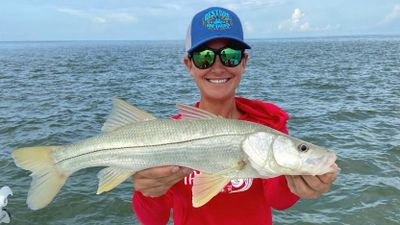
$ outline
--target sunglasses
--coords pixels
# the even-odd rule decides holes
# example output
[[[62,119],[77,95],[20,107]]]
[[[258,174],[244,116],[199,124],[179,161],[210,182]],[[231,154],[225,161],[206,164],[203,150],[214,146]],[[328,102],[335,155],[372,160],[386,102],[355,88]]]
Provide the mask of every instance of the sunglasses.
[[[195,66],[200,69],[207,69],[211,67],[215,62],[216,58],[216,55],[218,55],[222,64],[225,66],[230,67],[235,67],[239,65],[240,64],[244,54],[244,50],[242,49],[236,49],[229,47],[222,47],[224,48],[216,49],[218,50],[208,48],[204,49],[196,50],[189,54],[189,58],[191,58]]]

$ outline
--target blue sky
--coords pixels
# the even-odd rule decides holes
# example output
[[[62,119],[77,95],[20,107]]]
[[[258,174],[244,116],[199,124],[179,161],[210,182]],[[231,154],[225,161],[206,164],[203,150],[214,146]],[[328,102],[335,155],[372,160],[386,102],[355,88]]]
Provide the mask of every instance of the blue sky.
[[[223,6],[236,12],[241,19],[245,30],[245,38],[265,38],[315,36],[378,34],[400,34],[400,0],[219,0],[215,1],[207,0],[200,1],[178,0],[147,0],[143,1],[133,0],[12,0],[0,0],[0,41],[53,40],[183,40],[190,20],[196,12],[210,6]]]

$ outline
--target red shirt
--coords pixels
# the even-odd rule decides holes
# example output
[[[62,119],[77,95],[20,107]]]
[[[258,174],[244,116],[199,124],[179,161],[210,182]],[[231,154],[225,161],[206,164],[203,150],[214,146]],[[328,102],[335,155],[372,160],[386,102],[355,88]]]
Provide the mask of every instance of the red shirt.
[[[222,191],[203,206],[198,208],[192,207],[192,179],[197,173],[193,172],[192,174],[173,186],[162,196],[154,198],[144,196],[139,192],[134,193],[132,201],[133,208],[139,221],[143,224],[148,225],[159,225],[168,223],[171,209],[173,209],[173,219],[175,225],[182,225],[186,224],[193,225],[209,225],[216,224],[221,225],[225,224],[230,225],[252,224],[263,225],[272,224],[272,208],[282,210],[289,208],[299,200],[298,196],[290,192],[285,179],[283,176],[267,179],[244,179],[232,180]],[[254,122],[265,125],[285,133],[288,133],[286,126],[288,116],[286,112],[273,104],[260,101],[236,97],[236,105],[243,115],[238,119]],[[172,117],[175,119],[180,119],[180,115]],[[199,103],[195,105],[198,107]]]

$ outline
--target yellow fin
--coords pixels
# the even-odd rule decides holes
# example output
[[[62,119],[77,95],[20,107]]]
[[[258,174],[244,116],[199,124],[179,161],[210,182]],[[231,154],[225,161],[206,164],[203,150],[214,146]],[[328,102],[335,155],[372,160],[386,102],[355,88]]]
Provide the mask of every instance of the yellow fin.
[[[64,174],[55,167],[55,163],[52,157],[53,151],[59,147],[53,146],[48,146],[46,147],[34,147],[22,148],[15,150],[12,154],[16,165],[24,169],[31,171],[32,182],[28,194],[27,203],[29,208],[35,210],[40,209],[48,205],[59,191],[64,184],[69,175]]]
[[[134,174],[132,171],[120,168],[109,167],[104,169],[103,169],[99,172],[97,176],[99,179],[99,184],[98,189],[96,194],[100,194],[111,190],[126,180],[126,179]]]
[[[192,200],[193,207],[200,207],[207,203],[210,200],[215,196],[230,182],[230,178],[228,177],[216,174],[204,174],[202,173],[195,176],[193,185],[192,190],[193,199]]]
[[[153,120],[157,118],[154,116],[132,105],[131,105],[125,101],[120,99],[114,99],[113,102],[113,108],[111,113],[109,117],[104,124],[102,128],[102,131],[106,132],[110,132],[126,125],[140,121]]]
[[[229,175],[231,175],[241,170],[246,166],[246,161],[240,160],[232,167],[226,169],[214,174],[201,173],[195,176],[194,178],[192,190],[192,201],[193,207],[201,207],[209,201],[215,196],[229,183],[231,179]]]

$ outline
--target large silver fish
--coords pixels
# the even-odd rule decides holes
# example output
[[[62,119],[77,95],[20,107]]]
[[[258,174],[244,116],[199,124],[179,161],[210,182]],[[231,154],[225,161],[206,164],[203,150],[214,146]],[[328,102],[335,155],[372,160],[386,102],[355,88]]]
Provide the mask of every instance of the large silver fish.
[[[193,207],[199,207],[205,204],[223,188],[231,179],[242,178],[269,178],[281,175],[318,175],[337,170],[333,165],[336,159],[335,153],[323,148],[289,136],[265,126],[245,121],[226,119],[214,115],[210,113],[190,106],[178,105],[178,109],[185,119],[181,120],[158,119],[150,114],[132,106],[121,100],[114,100],[114,107],[110,117],[103,126],[104,134],[81,141],[79,143],[62,146],[30,147],[17,149],[12,154],[17,165],[22,168],[31,171],[32,181],[27,200],[28,207],[35,210],[47,206],[59,191],[69,176],[79,170],[90,167],[106,167],[98,173],[99,183],[98,194],[112,189],[124,181],[138,171],[148,168],[166,165],[177,165],[191,168],[201,171],[200,175],[195,176],[193,188]]]

